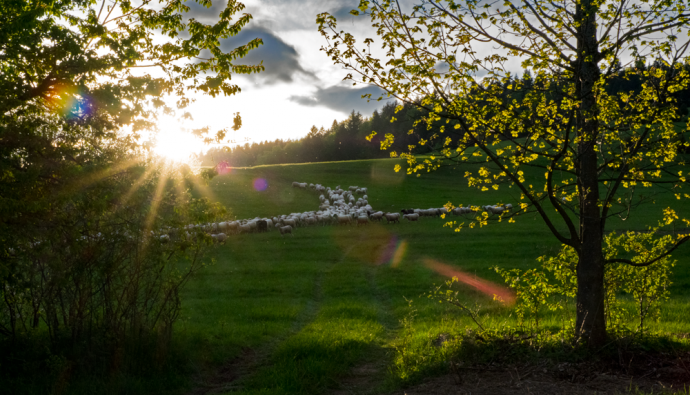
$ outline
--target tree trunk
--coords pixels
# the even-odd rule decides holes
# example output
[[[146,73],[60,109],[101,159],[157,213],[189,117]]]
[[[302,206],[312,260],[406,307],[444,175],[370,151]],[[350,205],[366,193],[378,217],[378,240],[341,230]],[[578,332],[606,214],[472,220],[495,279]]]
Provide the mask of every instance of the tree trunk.
[[[600,210],[598,204],[599,191],[597,186],[596,159],[596,154],[591,147],[581,151],[581,183],[580,240],[581,240],[577,270],[577,285],[576,335],[593,347],[601,347],[606,339],[606,327],[604,301],[604,259],[602,251],[602,244],[603,234],[601,226]]]
[[[580,205],[580,243],[578,252],[579,256],[577,271],[578,288],[577,292],[576,335],[591,347],[601,347],[606,339],[606,326],[604,310],[604,259],[602,251],[603,231],[601,227],[601,214],[599,206],[599,197],[596,144],[599,129],[595,85],[600,75],[597,61],[599,54],[596,33],[596,18],[597,6],[593,0],[583,0],[578,3],[575,19],[579,24],[578,28],[577,57],[575,64],[575,81],[579,107],[577,112],[578,156],[577,164]]]

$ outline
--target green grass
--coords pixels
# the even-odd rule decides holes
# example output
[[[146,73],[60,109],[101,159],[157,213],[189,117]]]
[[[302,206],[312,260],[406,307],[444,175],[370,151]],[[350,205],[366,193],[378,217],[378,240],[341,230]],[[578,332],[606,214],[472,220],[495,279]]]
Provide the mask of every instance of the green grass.
[[[490,267],[534,268],[537,256],[555,253],[560,245],[540,219],[528,214],[513,223],[493,223],[485,227],[453,232],[439,218],[395,225],[371,225],[365,228],[345,227],[296,228],[294,236],[283,238],[276,232],[234,236],[211,253],[216,262],[195,276],[184,291],[182,319],[175,328],[175,341],[187,350],[197,375],[211,370],[251,349],[263,358],[233,385],[246,394],[318,394],[335,387],[350,368],[373,355],[384,360],[392,373],[381,371],[381,380],[390,375],[410,381],[443,369],[444,350],[429,346],[440,333],[461,333],[473,324],[454,310],[418,297],[446,279],[422,264],[428,258],[456,267],[477,277],[500,283],[501,279]],[[314,193],[290,187],[293,181],[320,183],[329,186],[368,186],[371,206],[382,211],[398,211],[402,208],[438,207],[449,201],[455,204],[519,203],[519,192],[506,188],[485,193],[468,188],[461,169],[448,168],[416,178],[393,172],[394,160],[371,160],[237,169],[213,179],[205,193],[228,207],[236,218],[277,215],[316,209],[318,201]],[[654,329],[671,333],[690,333],[688,298],[690,294],[690,255],[685,247],[677,252],[671,298]],[[655,224],[663,208],[673,205],[681,215],[690,211],[686,201],[682,206],[670,195],[636,211],[629,221],[612,220],[610,229],[643,229],[643,224]],[[513,320],[504,309],[485,309],[483,319],[496,324]],[[411,362],[402,368],[393,349],[404,343]],[[414,320],[406,330],[397,323],[411,312],[406,297],[417,311]],[[406,250],[394,266],[386,257],[397,247],[406,245]],[[488,297],[467,289],[466,298],[489,306]],[[264,192],[253,189],[253,179],[267,179],[269,187]],[[558,315],[546,316],[545,327],[559,325]]]

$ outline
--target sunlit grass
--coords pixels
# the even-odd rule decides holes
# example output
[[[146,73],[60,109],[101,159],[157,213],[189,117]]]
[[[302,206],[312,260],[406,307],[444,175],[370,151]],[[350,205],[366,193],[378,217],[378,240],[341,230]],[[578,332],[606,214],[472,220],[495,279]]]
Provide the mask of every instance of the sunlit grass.
[[[200,273],[185,290],[183,320],[177,328],[178,339],[194,339],[196,360],[208,369],[241,354],[244,346],[264,352],[266,367],[258,366],[234,385],[247,393],[321,393],[335,387],[349,368],[372,355],[383,358],[396,380],[413,380],[447,369],[445,349],[431,346],[439,334],[459,334],[475,325],[457,309],[420,297],[446,279],[423,263],[428,258],[462,269],[468,275],[502,284],[492,266],[527,269],[537,266],[536,257],[555,253],[560,245],[538,217],[528,214],[512,224],[504,222],[456,233],[442,226],[444,219],[430,219],[396,225],[370,225],[366,227],[324,227],[296,228],[294,237],[281,238],[277,232],[235,236],[213,253],[217,263]],[[417,178],[394,173],[392,159],[236,169],[211,181],[209,187],[220,201],[231,209],[233,217],[248,218],[314,210],[318,201],[314,193],[290,187],[293,181],[313,182],[332,186],[367,185],[372,207],[388,211],[412,208],[438,207],[449,201],[458,204],[516,203],[520,195],[509,189],[484,193],[468,188],[459,169],[446,169]],[[651,330],[669,333],[690,333],[690,323],[686,320],[690,290],[690,254],[677,253],[670,301],[665,305],[659,322],[649,321]],[[517,326],[517,318],[473,288],[463,290],[467,302],[481,304],[481,318],[487,326]],[[672,198],[664,197],[634,213],[629,221],[612,220],[612,227],[622,230],[639,227],[658,218],[663,208],[678,203]],[[410,328],[408,351],[421,362],[404,372],[395,367],[395,350],[407,333],[398,322],[411,314],[416,309]],[[383,250],[404,241],[407,247],[395,266],[379,259]],[[555,329],[563,324],[562,315],[548,312],[540,326]],[[269,187],[263,191],[256,190],[252,180],[266,178]],[[687,202],[676,211],[687,212]],[[382,382],[388,374],[385,369],[380,374]]]

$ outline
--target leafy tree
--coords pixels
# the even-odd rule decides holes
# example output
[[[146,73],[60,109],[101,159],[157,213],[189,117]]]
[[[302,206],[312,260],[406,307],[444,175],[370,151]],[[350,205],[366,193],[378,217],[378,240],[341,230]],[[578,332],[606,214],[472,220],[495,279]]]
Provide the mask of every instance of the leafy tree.
[[[411,103],[427,111],[427,124],[443,120],[447,126],[429,138],[439,146],[440,155],[419,161],[412,150],[403,154],[411,174],[456,162],[479,164],[477,171],[465,173],[470,184],[484,190],[510,186],[518,189],[522,200],[519,209],[502,217],[536,211],[555,237],[578,253],[575,334],[594,347],[603,345],[606,337],[604,274],[606,265],[616,263],[647,267],[689,240],[688,234],[681,235],[666,249],[641,261],[628,258],[605,259],[602,243],[611,217],[627,215],[631,207],[652,199],[653,193],[672,193],[682,200],[690,197],[680,189],[687,184],[681,125],[674,124],[679,108],[674,93],[687,88],[690,78],[686,48],[690,13],[684,1],[560,1],[524,0],[516,2],[427,0],[405,12],[397,0],[363,1],[353,13],[368,15],[381,43],[381,57],[372,37],[359,42],[349,33],[337,30],[337,19],[326,13],[316,16],[319,29],[328,42],[322,50],[351,73],[347,77],[357,82],[379,86],[402,102]],[[639,81],[640,90],[607,91],[614,78]],[[531,80],[521,79],[510,71],[509,63],[517,60],[533,74]],[[526,181],[525,176],[529,168],[544,174],[543,183]],[[668,208],[664,215],[666,223],[678,220],[674,209]],[[656,59],[649,67],[639,67],[647,59]],[[486,224],[486,214],[478,219]]]
[[[48,332],[52,353],[58,345],[85,346],[81,352],[93,356],[123,345],[120,335],[134,338],[169,331],[179,309],[178,289],[190,273],[177,266],[176,259],[189,256],[191,271],[200,266],[199,255],[209,240],[202,233],[182,236],[181,225],[214,220],[224,210],[206,201],[191,199],[187,190],[199,178],[187,172],[161,167],[146,158],[147,152],[137,141],[142,130],[155,130],[156,115],[184,109],[193,99],[190,94],[233,95],[240,89],[229,81],[233,74],[259,72],[264,67],[232,64],[262,42],[258,39],[226,52],[221,49],[221,40],[237,34],[252,17],[247,14],[237,15],[245,6],[230,0],[211,25],[185,16],[191,7],[181,0],[128,1],[60,0],[7,0],[0,3],[0,234],[0,345],[12,347],[19,339],[39,339],[32,334]],[[211,7],[211,1],[201,0],[193,5]],[[168,95],[175,99],[174,106],[164,99]],[[242,125],[236,114],[233,127]],[[17,358],[3,351],[3,358]],[[173,235],[164,237],[169,226]]]

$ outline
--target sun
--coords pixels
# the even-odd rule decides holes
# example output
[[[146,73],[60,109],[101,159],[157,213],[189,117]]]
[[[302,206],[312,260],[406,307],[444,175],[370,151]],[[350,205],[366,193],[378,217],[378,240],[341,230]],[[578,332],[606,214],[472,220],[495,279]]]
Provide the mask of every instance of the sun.
[[[156,143],[153,150],[156,154],[170,161],[185,163],[189,162],[192,154],[208,149],[202,141],[191,134],[182,130],[179,125],[175,125],[174,121],[172,122],[167,122],[159,126],[160,131],[156,138]]]

